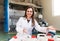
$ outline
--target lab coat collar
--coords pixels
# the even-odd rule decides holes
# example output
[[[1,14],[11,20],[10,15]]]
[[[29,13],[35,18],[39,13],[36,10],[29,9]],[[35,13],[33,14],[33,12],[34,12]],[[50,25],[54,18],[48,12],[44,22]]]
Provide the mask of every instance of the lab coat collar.
[[[24,16],[24,20],[27,20],[26,16],[25,18]],[[32,18],[30,18],[30,21],[32,21]]]

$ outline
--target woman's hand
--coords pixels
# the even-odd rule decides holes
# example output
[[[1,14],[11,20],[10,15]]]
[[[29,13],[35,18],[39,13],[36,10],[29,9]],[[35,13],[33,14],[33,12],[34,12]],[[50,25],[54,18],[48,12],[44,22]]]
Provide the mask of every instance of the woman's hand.
[[[56,30],[55,27],[51,26],[49,26],[48,29],[55,30]]]
[[[23,33],[27,33],[27,29],[24,28],[23,31]]]

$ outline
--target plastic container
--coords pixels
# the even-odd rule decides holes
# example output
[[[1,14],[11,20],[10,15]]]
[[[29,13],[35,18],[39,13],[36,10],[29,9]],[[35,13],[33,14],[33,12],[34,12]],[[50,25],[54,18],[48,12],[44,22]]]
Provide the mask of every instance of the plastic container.
[[[54,37],[54,41],[60,41],[60,35],[55,35]]]
[[[54,41],[54,39],[50,38],[52,39],[48,39],[48,41]]]
[[[46,35],[47,34],[38,34],[37,37],[38,41],[48,41],[48,39]]]

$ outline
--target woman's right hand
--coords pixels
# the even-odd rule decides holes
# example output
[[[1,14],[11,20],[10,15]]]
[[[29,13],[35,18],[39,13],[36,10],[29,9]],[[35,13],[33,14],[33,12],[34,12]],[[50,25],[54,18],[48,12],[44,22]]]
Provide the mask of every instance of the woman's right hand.
[[[27,33],[27,29],[24,28],[23,31],[23,33]]]

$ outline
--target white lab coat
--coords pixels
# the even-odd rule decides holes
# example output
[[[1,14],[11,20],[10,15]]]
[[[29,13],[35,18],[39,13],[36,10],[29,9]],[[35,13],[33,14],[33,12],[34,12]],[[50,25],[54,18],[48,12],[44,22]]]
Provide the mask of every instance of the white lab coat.
[[[32,19],[30,19],[29,24],[26,18],[24,17],[20,17],[20,18],[16,24],[16,29],[17,33],[16,37],[17,35],[17,39],[12,38],[12,39],[9,40],[12,41],[20,41],[26,39],[28,35],[29,36],[29,38],[32,33],[32,29],[35,27],[36,30],[40,32],[45,32],[46,33],[47,32],[47,28],[45,27],[40,27],[40,24],[39,26],[36,20],[34,20],[35,22],[35,26],[32,27]],[[23,31],[24,27],[27,31],[27,33],[25,35]]]
[[[46,29],[48,28],[44,27],[40,27],[40,24],[39,26],[36,20],[34,20],[35,22],[35,26],[34,26],[32,27],[32,19],[30,19],[29,24],[26,18],[24,17],[20,17],[20,18],[17,23],[16,26],[16,31],[21,34],[23,33],[23,30],[24,28],[27,29],[27,34],[31,35],[32,33],[32,32],[33,27],[36,27],[35,28],[35,29],[40,32],[46,32]]]

